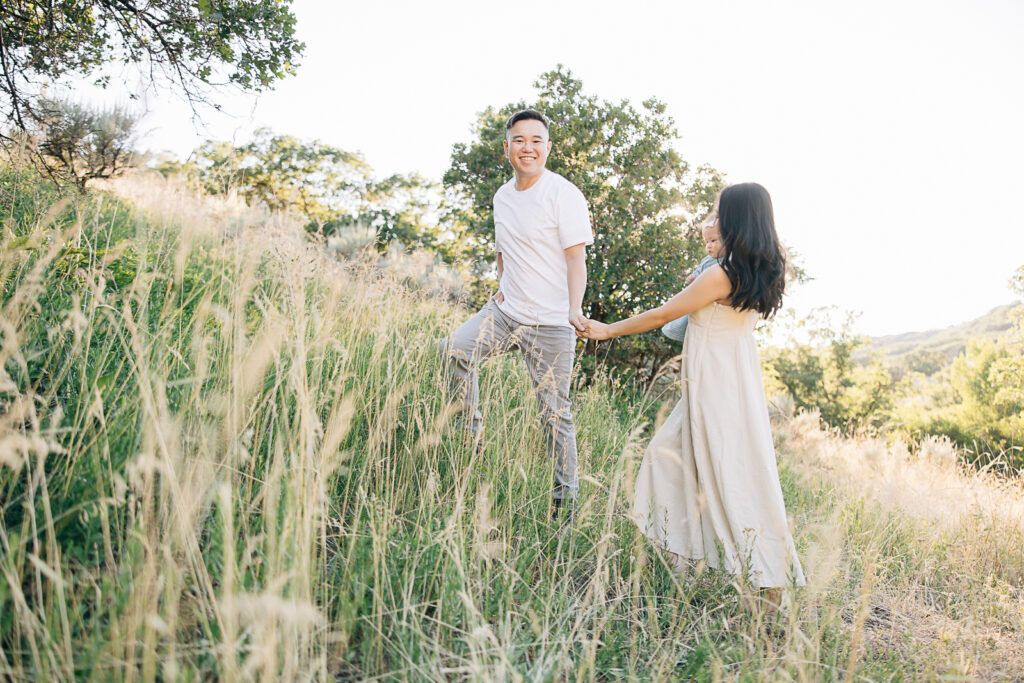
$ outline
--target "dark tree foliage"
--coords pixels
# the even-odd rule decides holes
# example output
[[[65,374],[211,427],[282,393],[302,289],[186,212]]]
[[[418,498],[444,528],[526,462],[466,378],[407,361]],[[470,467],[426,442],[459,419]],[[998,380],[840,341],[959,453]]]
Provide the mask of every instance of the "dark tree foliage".
[[[233,84],[245,89],[260,90],[293,71],[304,47],[295,37],[295,18],[290,9],[290,0],[74,0],[4,0],[0,20],[0,115],[17,130],[28,131],[32,119],[37,117],[35,98],[41,86],[92,73],[109,62],[135,63],[153,81],[160,76],[175,84],[193,106],[207,102],[210,86]],[[106,86],[105,76],[97,82]]]
[[[463,257],[469,261],[475,275],[477,304],[494,288],[492,197],[499,186],[511,177],[512,171],[503,155],[504,124],[510,113],[530,106],[550,117],[553,148],[546,167],[575,183],[587,198],[596,241],[588,250],[588,285],[584,300],[584,314],[599,321],[612,322],[663,303],[682,288],[685,277],[704,254],[698,224],[724,183],[722,175],[708,166],[693,170],[672,146],[679,134],[663,103],[651,98],[637,108],[628,102],[608,102],[583,92],[582,82],[561,66],[537,79],[537,100],[511,103],[497,109],[489,108],[479,116],[473,142],[454,146],[450,167],[443,180],[454,199],[448,220],[462,229]],[[598,357],[617,367],[634,371],[642,381],[649,381],[661,365],[679,351],[678,345],[656,331],[599,345],[589,341],[584,366],[591,366]]]
[[[364,218],[376,232],[378,248],[382,250],[395,241],[408,248],[433,250],[443,258],[448,257],[452,244],[440,240],[435,215],[437,211],[436,184],[417,174],[407,174],[394,174],[379,181],[372,182],[367,189]]]

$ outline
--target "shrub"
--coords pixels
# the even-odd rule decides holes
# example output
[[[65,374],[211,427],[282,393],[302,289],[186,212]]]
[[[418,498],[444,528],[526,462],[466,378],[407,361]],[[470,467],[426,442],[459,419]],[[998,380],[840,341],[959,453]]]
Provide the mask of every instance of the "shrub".
[[[98,108],[55,98],[41,97],[37,103],[33,139],[47,168],[56,175],[70,178],[80,191],[84,191],[87,182],[94,179],[110,178],[123,172],[132,162],[134,139],[137,117],[123,107]]]

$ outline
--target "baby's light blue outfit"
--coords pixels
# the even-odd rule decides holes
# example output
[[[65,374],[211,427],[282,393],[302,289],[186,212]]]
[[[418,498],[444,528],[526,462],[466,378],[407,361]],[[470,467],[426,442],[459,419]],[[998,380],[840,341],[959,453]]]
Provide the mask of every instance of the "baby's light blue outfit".
[[[679,342],[683,342],[685,338],[685,333],[687,328],[689,315],[686,315],[666,323],[661,329],[664,335],[673,340]],[[709,255],[704,258],[698,265],[694,271],[694,275],[699,275],[709,268],[713,265],[720,264],[719,260]]]

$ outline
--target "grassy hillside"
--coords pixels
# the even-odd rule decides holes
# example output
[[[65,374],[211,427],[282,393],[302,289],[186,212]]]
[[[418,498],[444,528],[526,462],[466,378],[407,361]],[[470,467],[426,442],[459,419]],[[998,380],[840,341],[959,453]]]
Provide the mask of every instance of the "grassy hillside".
[[[917,351],[933,351],[940,352],[950,361],[964,350],[971,339],[995,339],[1005,334],[1014,325],[1011,312],[1021,305],[1019,301],[994,308],[983,316],[954,326],[920,332],[911,332],[870,338],[867,351],[880,353],[889,363],[895,363],[908,354]]]
[[[680,576],[626,519],[635,475],[657,408],[623,387],[601,383],[577,390],[574,400],[581,450],[581,511],[574,529],[560,529],[547,521],[552,467],[544,458],[529,381],[514,357],[490,364],[481,378],[487,437],[479,455],[453,434],[439,380],[436,341],[467,315],[415,283],[408,263],[330,259],[286,219],[199,197],[155,179],[137,178],[75,202],[62,202],[31,173],[0,168],[0,306],[0,565],[0,677],[7,679],[444,680],[833,680],[1024,676],[1024,495],[1018,487],[960,471],[936,442],[932,458],[913,459],[897,444],[838,440],[820,430],[813,416],[782,417],[777,427],[784,492],[810,585],[785,596],[781,628],[767,625],[748,588],[700,566]]]

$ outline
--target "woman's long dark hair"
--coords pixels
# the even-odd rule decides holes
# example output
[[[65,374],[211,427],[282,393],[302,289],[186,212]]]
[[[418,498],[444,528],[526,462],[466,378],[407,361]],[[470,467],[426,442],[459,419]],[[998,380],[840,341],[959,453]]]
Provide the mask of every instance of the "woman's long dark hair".
[[[771,198],[765,188],[756,183],[743,183],[727,187],[721,193],[718,206],[718,218],[724,251],[722,266],[731,283],[730,305],[741,310],[757,310],[764,319],[772,317],[781,306],[785,284],[786,258],[776,232]]]

